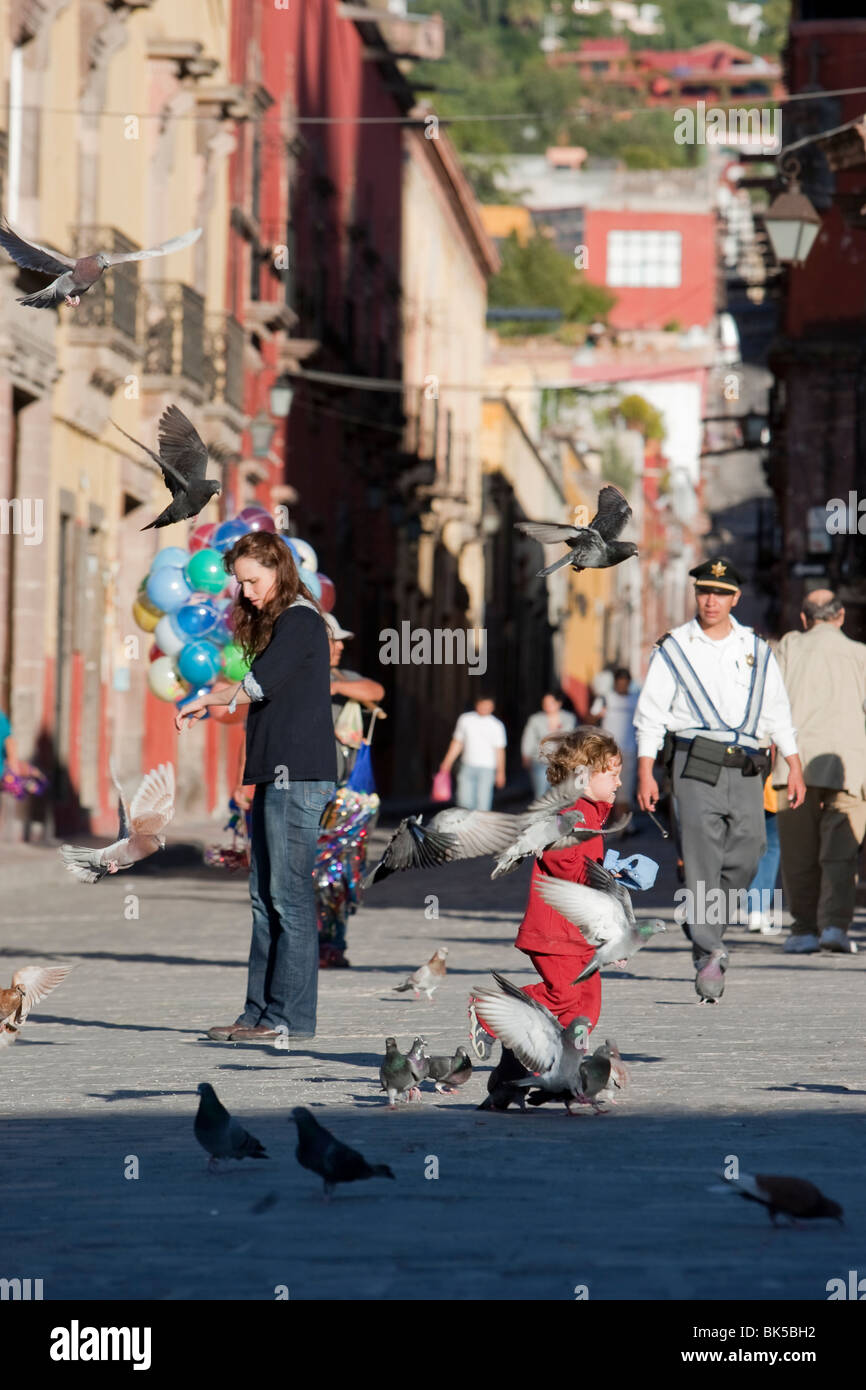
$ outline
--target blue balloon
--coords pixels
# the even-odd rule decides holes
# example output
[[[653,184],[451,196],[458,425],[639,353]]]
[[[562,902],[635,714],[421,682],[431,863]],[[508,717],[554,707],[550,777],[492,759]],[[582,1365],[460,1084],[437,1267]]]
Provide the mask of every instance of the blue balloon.
[[[164,566],[149,575],[146,586],[146,593],[149,600],[164,613],[173,613],[189,600],[193,592],[187,582],[182,568],[173,566]]]
[[[317,574],[301,567],[298,571],[299,578],[317,601],[321,598],[322,588],[320,581]]]
[[[205,637],[214,633],[220,623],[221,614],[214,604],[195,595],[192,600],[186,603],[171,615],[171,623],[178,635],[190,641]]]
[[[210,688],[210,685],[203,685],[199,689],[192,693],[175,701],[176,708],[181,711],[189,704],[196,699],[207,693]],[[207,709],[197,722],[201,722],[210,718],[210,714]]]
[[[249,528],[246,523],[236,518],[223,522],[217,527],[210,541],[210,548],[223,553],[230,549],[241,536],[247,534]]]
[[[281,539],[288,547],[297,566],[300,567],[301,563],[298,552],[291,538],[287,535],[283,533],[279,533]]]
[[[166,566],[183,568],[189,562],[190,552],[184,548],[170,546],[159,551],[153,561],[150,570],[151,575]]]
[[[186,644],[176,659],[176,666],[183,679],[196,689],[211,682],[220,671],[222,664],[221,651],[210,641],[196,641]]]

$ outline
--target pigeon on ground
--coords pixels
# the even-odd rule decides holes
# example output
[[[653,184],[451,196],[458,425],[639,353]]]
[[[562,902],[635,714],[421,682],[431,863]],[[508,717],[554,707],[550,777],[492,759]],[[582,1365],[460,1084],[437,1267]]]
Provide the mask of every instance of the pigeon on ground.
[[[590,1100],[584,1089],[585,1084],[594,1083],[594,1075],[581,1076],[581,1066],[585,1056],[589,1028],[587,1018],[577,1017],[564,1029],[550,1011],[496,972],[492,972],[500,990],[473,988],[473,996],[482,1010],[485,1021],[489,1023],[505,1046],[511,1048],[517,1058],[532,1074],[514,1082],[516,1086],[535,1087],[554,1093],[566,1092],[572,1099]]]
[[[613,1104],[616,1100],[616,1093],[625,1089],[630,1082],[630,1073],[623,1060],[616,1044],[613,1040],[607,1038],[602,1045],[595,1049],[594,1056],[600,1056],[606,1058],[610,1064],[610,1071],[608,1084],[599,1095],[599,1099],[603,1099]]]
[[[175,782],[173,764],[162,764],[144,776],[128,808],[113,768],[112,776],[119,793],[119,839],[104,849],[91,849],[64,844],[59,851],[67,870],[81,882],[94,884],[106,875],[130,868],[134,863],[151,855],[165,846],[163,831],[174,815]]]
[[[601,865],[588,858],[585,863],[590,886],[552,877],[542,877],[535,883],[535,891],[557,911],[580,928],[587,941],[596,948],[593,958],[573,983],[584,980],[606,965],[614,963],[622,967],[654,934],[667,930],[663,921],[657,919],[638,923],[634,914],[628,889]]]
[[[379,1074],[382,1089],[387,1092],[389,1108],[396,1109],[397,1098],[411,1101],[421,1096],[408,1058],[400,1053],[395,1038],[389,1036],[386,1040],[386,1055],[381,1064]]]
[[[515,523],[516,529],[544,544],[565,542],[569,553],[540,571],[537,577],[546,576],[568,563],[579,573],[585,568],[605,568],[613,566],[638,553],[638,547],[632,542],[623,542],[616,540],[633,514],[625,496],[616,488],[608,484],[598,493],[597,512],[587,528],[565,524],[527,521]]]
[[[393,874],[411,868],[427,868],[458,860],[501,853],[519,833],[519,818],[513,815],[456,808],[448,808],[435,814],[427,826],[422,825],[422,816],[412,816],[401,821],[378,862],[363,880],[365,889]]]
[[[456,1089],[467,1082],[472,1074],[473,1069],[471,1060],[465,1047],[459,1045],[453,1057],[434,1056],[427,1058],[428,1064],[427,1079],[435,1081],[435,1091],[445,1094],[455,1093]]]
[[[391,1168],[384,1164],[370,1165],[360,1153],[338,1139],[319,1123],[309,1109],[298,1106],[293,1108],[290,1120],[296,1122],[298,1135],[296,1154],[299,1164],[323,1178],[325,1199],[328,1200],[338,1184],[377,1177],[396,1178]]]
[[[213,1087],[208,1083],[201,1083],[196,1089],[201,1098],[194,1123],[194,1133],[197,1140],[209,1155],[208,1171],[217,1171],[219,1159],[230,1158],[239,1161],[244,1158],[265,1159],[269,1157],[261,1143],[253,1136],[226,1110],[217,1097]]]
[[[564,783],[554,787],[531,805],[519,818],[519,834],[498,857],[490,879],[495,879],[514,870],[530,856],[540,858],[546,851],[567,848],[596,835],[611,835],[624,829],[632,819],[630,812],[613,826],[604,830],[586,828],[584,815],[579,811],[570,809],[579,798],[585,794],[589,779],[589,768],[580,767]]]
[[[446,975],[446,967],[445,960],[449,948],[440,946],[427,963],[421,966],[406,979],[401,985],[394,987],[397,992],[405,992],[412,988],[415,999],[420,998],[421,990],[426,993],[429,1002],[433,1002],[433,994]]]
[[[172,501],[156,519],[140,529],[161,528],[180,521],[196,517],[209,500],[221,491],[220,482],[207,479],[208,450],[194,426],[177,406],[171,404],[160,418],[158,435],[159,449],[158,454],[132,436],[114,421],[115,426],[124,436],[150,456],[160,468],[166,485],[172,495]]]
[[[843,1224],[843,1209],[837,1202],[824,1196],[811,1181],[795,1177],[758,1174],[754,1176],[741,1172],[737,1178],[726,1179],[722,1187],[716,1186],[710,1189],[713,1193],[731,1192],[747,1200],[758,1202],[767,1208],[772,1224],[776,1224],[777,1214],[789,1216],[792,1225],[799,1220],[821,1218],[831,1218]]]
[[[52,308],[64,302],[71,307],[78,307],[81,296],[100,280],[105,270],[120,264],[167,255],[191,245],[201,236],[201,227],[152,248],[135,252],[99,252],[76,259],[25,240],[16,234],[6,222],[0,222],[0,244],[18,265],[56,278],[40,291],[18,299],[19,304],[38,309]]]
[[[718,949],[712,952],[708,960],[698,971],[695,978],[695,990],[698,996],[700,1004],[717,1004],[720,1000],[725,988],[724,972],[726,968],[728,956],[724,949]]]
[[[526,1099],[526,1090],[519,1083],[532,1076],[529,1071],[517,1058],[512,1050],[503,1044],[500,1060],[488,1075],[487,1082],[488,1095],[477,1108],[483,1110],[506,1111],[512,1103],[517,1103],[521,1111],[525,1111]]]
[[[406,1058],[413,1076],[416,1086],[420,1086],[420,1082],[427,1078],[429,1069],[429,1058],[425,1052],[426,1040],[422,1037],[416,1037]]]
[[[0,989],[0,1049],[13,1045],[32,1008],[44,998],[65,979],[72,966],[40,966],[30,965],[20,969],[13,975],[10,989]]]

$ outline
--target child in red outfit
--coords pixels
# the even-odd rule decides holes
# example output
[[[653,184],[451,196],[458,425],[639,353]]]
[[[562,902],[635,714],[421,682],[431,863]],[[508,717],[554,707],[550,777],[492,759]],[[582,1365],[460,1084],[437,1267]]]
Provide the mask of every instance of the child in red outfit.
[[[594,955],[595,948],[588,943],[579,929],[534,891],[539,877],[545,874],[587,884],[586,859],[601,862],[604,856],[604,839],[595,835],[567,849],[548,851],[534,864],[528,904],[514,945],[529,956],[542,981],[525,987],[523,991],[549,1009],[564,1028],[576,1017],[584,1015],[594,1029],[601,1011],[601,974],[597,971],[585,981],[573,983]],[[580,729],[547,741],[555,744],[548,756],[548,780],[556,787],[579,767],[586,767],[590,774],[587,792],[567,809],[581,810],[588,828],[602,829],[609,816],[620,782],[622,759],[614,739],[601,731]],[[478,1020],[489,1034],[493,1032],[478,1015]]]

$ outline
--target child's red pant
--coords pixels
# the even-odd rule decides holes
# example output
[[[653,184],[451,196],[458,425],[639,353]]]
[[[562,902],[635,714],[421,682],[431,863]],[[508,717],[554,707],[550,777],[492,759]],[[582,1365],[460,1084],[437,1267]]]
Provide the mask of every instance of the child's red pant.
[[[572,983],[586,964],[585,956],[578,958],[562,955],[527,953],[542,981],[538,983],[522,987],[523,992],[544,1006],[557,1017],[564,1028],[576,1017],[584,1016],[589,1019],[591,1028],[596,1027],[601,1009],[601,974],[597,970],[592,976],[576,985]],[[479,1020],[488,1033],[495,1037],[496,1033],[477,1010]]]

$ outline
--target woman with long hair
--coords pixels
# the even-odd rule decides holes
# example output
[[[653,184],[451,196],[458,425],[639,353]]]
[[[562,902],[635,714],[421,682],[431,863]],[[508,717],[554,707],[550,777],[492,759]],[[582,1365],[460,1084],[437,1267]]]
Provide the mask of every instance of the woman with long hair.
[[[252,807],[250,893],[253,919],[246,1004],[236,1023],[210,1028],[207,1035],[216,1041],[268,1041],[287,1031],[297,1039],[315,1035],[318,976],[318,931],[313,877],[319,822],[334,793],[336,766],[330,696],[328,635],[320,608],[299,578],[293,555],[281,536],[249,532],[224,555],[223,564],[240,585],[233,607],[234,636],[252,666],[241,684],[203,694],[175,716],[178,731],[203,715],[209,706],[248,704],[244,784],[256,784]]]

